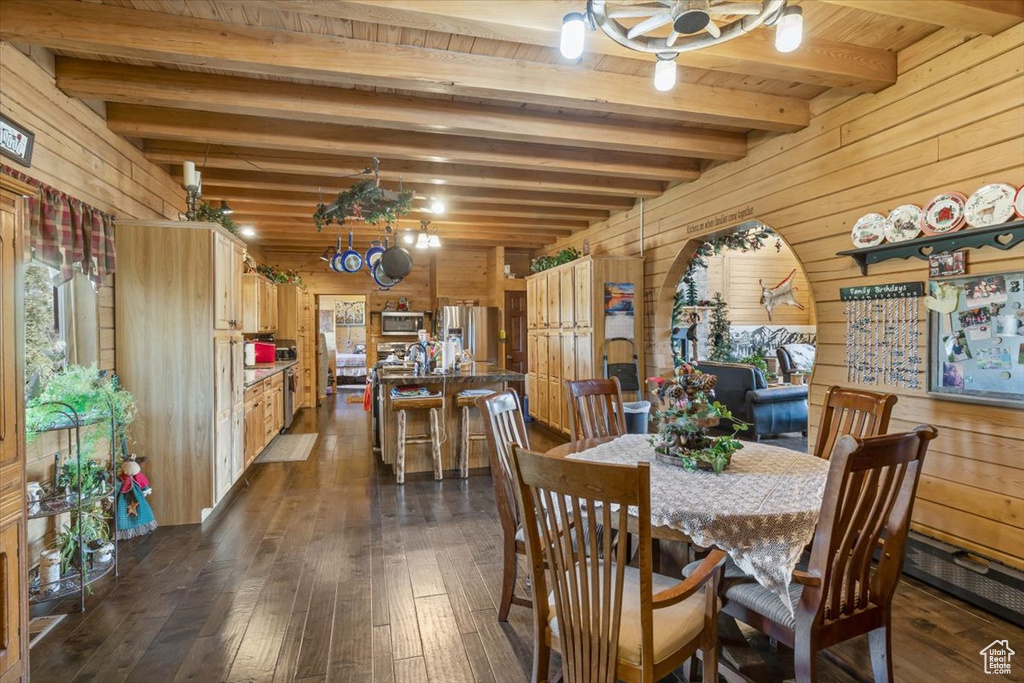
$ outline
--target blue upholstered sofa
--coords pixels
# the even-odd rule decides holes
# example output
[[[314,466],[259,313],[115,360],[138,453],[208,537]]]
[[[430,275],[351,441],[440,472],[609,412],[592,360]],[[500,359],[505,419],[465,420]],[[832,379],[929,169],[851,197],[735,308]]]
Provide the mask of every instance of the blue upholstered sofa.
[[[702,361],[699,366],[701,371],[719,377],[715,390],[716,399],[729,408],[735,417],[752,425],[745,434],[759,440],[764,436],[800,432],[806,435],[808,427],[808,385],[789,385],[768,388],[762,371],[751,365]]]

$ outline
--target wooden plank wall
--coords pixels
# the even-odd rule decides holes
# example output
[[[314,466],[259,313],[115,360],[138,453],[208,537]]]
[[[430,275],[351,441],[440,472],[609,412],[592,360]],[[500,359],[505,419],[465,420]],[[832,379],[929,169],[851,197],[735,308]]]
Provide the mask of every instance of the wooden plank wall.
[[[806,269],[816,304],[820,345],[811,394],[813,436],[825,389],[832,384],[848,384],[844,359],[845,317],[838,293],[840,286],[926,280],[927,266],[920,260],[890,261],[872,267],[869,277],[863,277],[850,259],[836,257],[834,252],[851,247],[849,231],[859,216],[872,211],[885,212],[902,203],[924,204],[941,191],[957,190],[969,194],[985,183],[999,181],[1024,186],[1024,23],[993,37],[980,36],[967,41],[953,31],[940,31],[899,54],[900,75],[896,84],[879,93],[855,96],[827,92],[812,103],[814,115],[808,127],[796,133],[755,139],[746,158],[709,169],[699,181],[674,187],[663,196],[646,202],[645,295],[663,302],[667,284],[673,291],[682,267],[675,264],[679,252],[691,238],[748,219],[759,219],[783,235]],[[941,433],[928,454],[914,517],[917,530],[1024,569],[1024,412],[935,400],[920,391],[894,389],[900,396],[891,429],[904,430],[924,421],[935,424]],[[550,251],[578,245],[588,236],[594,252],[640,254],[638,210],[634,207],[556,244]],[[972,250],[968,257],[969,272],[977,275],[1021,268],[1024,245],[1009,251]],[[668,369],[667,316],[659,315],[648,335],[653,342],[649,373]],[[724,221],[711,229],[703,223],[717,217]]]

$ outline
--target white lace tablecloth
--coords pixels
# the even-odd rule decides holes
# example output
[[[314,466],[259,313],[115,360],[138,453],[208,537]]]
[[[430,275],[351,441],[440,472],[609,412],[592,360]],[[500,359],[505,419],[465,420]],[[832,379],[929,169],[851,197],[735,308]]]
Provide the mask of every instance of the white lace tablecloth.
[[[787,591],[796,565],[804,548],[812,540],[820,509],[829,463],[816,457],[760,443],[745,442],[744,447],[733,455],[730,467],[720,474],[704,471],[692,471],[659,462],[645,435],[625,435],[567,458],[631,466],[642,460],[651,465],[651,516],[653,525],[669,527],[687,535],[699,546],[721,548],[746,573],[777,595],[792,609]]]

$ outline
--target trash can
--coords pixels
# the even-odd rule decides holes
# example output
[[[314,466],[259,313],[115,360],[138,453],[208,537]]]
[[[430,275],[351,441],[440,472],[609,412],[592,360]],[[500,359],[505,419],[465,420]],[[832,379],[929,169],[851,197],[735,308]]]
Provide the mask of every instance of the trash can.
[[[648,422],[651,405],[650,401],[623,402],[627,434],[648,434]]]

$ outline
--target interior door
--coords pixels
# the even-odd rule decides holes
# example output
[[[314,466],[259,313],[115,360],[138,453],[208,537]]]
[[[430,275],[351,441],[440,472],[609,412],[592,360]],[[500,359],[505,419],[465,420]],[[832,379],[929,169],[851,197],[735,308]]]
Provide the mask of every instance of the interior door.
[[[505,293],[505,314],[506,350],[505,367],[516,372],[527,373],[528,357],[527,297],[525,292],[516,292],[510,291]]]

